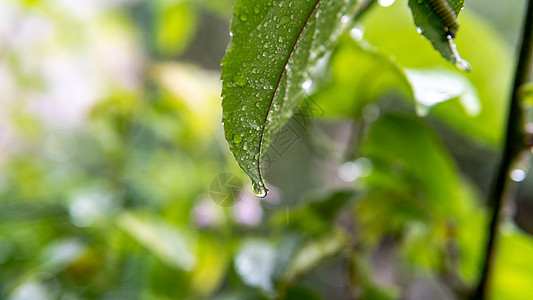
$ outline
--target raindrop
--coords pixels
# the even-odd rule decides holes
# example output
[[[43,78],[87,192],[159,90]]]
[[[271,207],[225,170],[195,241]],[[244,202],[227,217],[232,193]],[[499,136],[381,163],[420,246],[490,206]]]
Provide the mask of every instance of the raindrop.
[[[260,184],[256,183],[254,183],[252,187],[252,189],[255,195],[260,198],[263,198],[267,196],[268,191],[265,187]]]
[[[522,182],[526,177],[526,171],[521,169],[516,169],[512,171],[510,175],[511,179],[516,182]]]
[[[254,9],[254,13],[257,14],[260,12],[260,8],[259,7],[255,7]]]
[[[242,140],[242,135],[237,133],[233,134],[233,139],[234,143],[239,144]]]
[[[233,32],[231,30],[229,33],[230,38],[231,37],[233,37]]]
[[[378,4],[383,7],[387,7],[392,5],[395,1],[396,0],[378,0]]]
[[[240,16],[240,20],[244,22],[246,22],[248,20],[248,16],[245,14],[241,14]]]
[[[248,150],[248,146],[247,143],[244,143],[243,148],[243,150]]]
[[[419,34],[421,34],[423,32],[421,27],[417,27],[416,29]]]
[[[243,76],[239,75],[234,79],[236,84],[239,86],[243,86],[247,84],[247,80]]]

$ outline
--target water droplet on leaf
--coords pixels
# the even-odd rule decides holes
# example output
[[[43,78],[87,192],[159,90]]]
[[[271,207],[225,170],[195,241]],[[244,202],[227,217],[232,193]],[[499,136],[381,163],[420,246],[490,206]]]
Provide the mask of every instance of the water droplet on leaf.
[[[267,196],[268,191],[265,187],[258,183],[253,183],[252,188],[253,191],[256,196],[260,198],[263,198]]]
[[[239,144],[242,140],[242,135],[237,133],[236,132],[233,136],[233,139],[234,143]]]

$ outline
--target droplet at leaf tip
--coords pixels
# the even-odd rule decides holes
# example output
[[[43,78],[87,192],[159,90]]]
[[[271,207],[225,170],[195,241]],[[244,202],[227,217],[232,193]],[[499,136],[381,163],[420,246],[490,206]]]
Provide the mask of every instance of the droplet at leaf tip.
[[[257,196],[257,197],[262,198],[266,197],[268,193],[268,189],[266,188],[264,184],[260,183],[253,183],[252,188],[253,193]]]
[[[235,158],[243,170],[257,186],[255,195],[266,197],[267,190],[262,179],[261,161],[275,135],[289,119],[297,108],[304,91],[313,87],[312,79],[319,75],[316,67],[324,56],[333,49],[345,25],[339,16],[351,14],[358,1],[354,0],[338,1],[310,0],[273,1],[237,0],[234,6],[234,14],[230,30],[232,34],[231,39],[222,62],[222,102],[225,137]]]

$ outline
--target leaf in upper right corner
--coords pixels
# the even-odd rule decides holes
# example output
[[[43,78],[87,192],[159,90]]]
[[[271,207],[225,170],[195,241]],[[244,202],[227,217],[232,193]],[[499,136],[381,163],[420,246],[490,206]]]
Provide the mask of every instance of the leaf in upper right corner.
[[[452,10],[457,17],[464,5],[464,0],[409,0],[409,6],[411,9],[415,23],[418,28],[418,31],[428,39],[436,50],[440,52],[442,56],[452,63],[457,63],[457,59],[452,52],[451,46],[448,41],[448,36],[450,33],[446,28],[446,22],[436,11],[429,3],[441,3],[433,5],[433,7],[443,6],[442,10]]]

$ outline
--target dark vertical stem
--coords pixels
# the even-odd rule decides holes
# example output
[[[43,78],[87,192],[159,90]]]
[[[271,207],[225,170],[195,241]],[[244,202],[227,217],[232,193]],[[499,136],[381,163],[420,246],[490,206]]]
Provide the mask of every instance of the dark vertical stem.
[[[516,68],[508,114],[505,143],[500,162],[498,173],[489,197],[489,207],[491,211],[491,218],[488,230],[488,236],[483,267],[480,280],[474,295],[473,299],[478,300],[483,300],[487,299],[491,275],[494,268],[495,255],[502,209],[505,197],[505,188],[508,176],[513,162],[516,160],[519,153],[525,149],[524,136],[524,120],[523,111],[520,101],[519,89],[528,79],[531,66],[532,50],[533,42],[532,38],[533,28],[533,0],[529,0],[525,17],[522,37],[520,47],[520,52]]]

